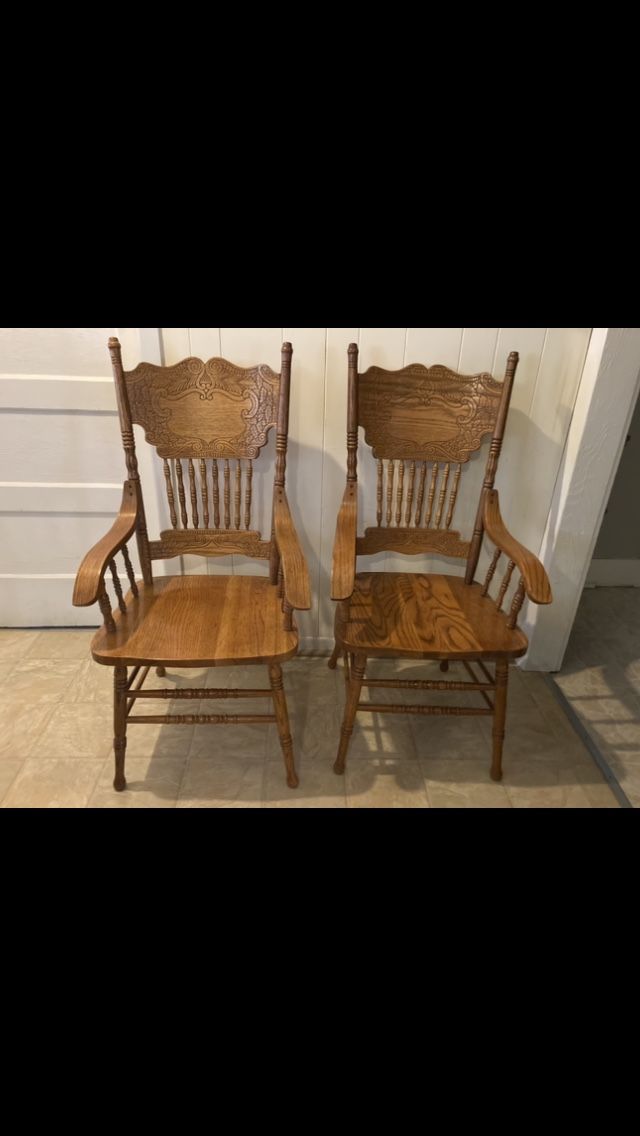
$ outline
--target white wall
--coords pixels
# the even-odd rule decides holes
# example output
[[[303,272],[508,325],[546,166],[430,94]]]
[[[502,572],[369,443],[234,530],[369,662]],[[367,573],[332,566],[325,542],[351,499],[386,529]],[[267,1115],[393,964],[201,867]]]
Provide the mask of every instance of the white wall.
[[[353,340],[360,343],[362,369],[374,363],[396,368],[410,362],[443,363],[468,372],[489,369],[500,376],[510,350],[518,350],[522,356],[499,481],[504,513],[515,534],[536,552],[540,550],[591,332],[591,328],[198,328],[104,329],[0,329],[0,512],[0,623],[70,623],[87,615],[70,607],[72,579],[77,563],[97,534],[107,528],[124,475],[105,340],[116,331],[123,341],[125,367],[135,366],[141,357],[171,363],[188,355],[223,355],[241,364],[265,362],[278,369],[281,341],[288,338],[294,345],[289,493],[311,566],[314,611],[301,617],[301,630],[307,645],[330,642],[333,620],[329,581],[335,521],[345,482],[347,345]],[[164,509],[159,482],[150,475],[150,455],[146,460],[145,498],[151,533],[161,525]],[[398,557],[380,557],[377,562],[422,567]],[[235,558],[232,571],[262,570]],[[361,467],[365,488],[372,465],[362,455]],[[186,571],[203,570],[195,560],[185,563]],[[477,480],[481,466],[475,462],[470,476]],[[220,565],[210,561],[209,571],[220,570]]]

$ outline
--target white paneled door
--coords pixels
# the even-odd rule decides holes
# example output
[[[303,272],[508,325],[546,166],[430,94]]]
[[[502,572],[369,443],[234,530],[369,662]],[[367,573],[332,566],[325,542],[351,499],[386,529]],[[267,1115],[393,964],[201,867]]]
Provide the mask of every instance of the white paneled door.
[[[282,340],[290,339],[294,347],[290,441],[289,494],[311,569],[313,610],[299,619],[305,647],[326,648],[331,640],[334,609],[329,597],[332,548],[336,516],[345,482],[347,347],[352,340],[360,344],[362,369],[374,364],[395,368],[411,362],[442,363],[469,373],[485,369],[501,375],[509,351],[518,349],[522,358],[499,481],[505,514],[517,535],[537,553],[541,547],[592,329],[588,328],[173,328],[151,329],[77,328],[0,329],[0,625],[30,626],[97,622],[97,614],[71,608],[73,576],[84,551],[105,531],[118,507],[122,481],[125,477],[106,339],[115,332],[122,338],[125,367],[134,367],[141,358],[172,363],[189,355],[223,356],[244,366],[263,361],[278,370]],[[150,533],[157,534],[164,505],[147,446],[138,445]],[[260,572],[263,566],[236,557],[222,563],[191,558],[171,564],[171,571]],[[273,465],[273,439],[264,454],[261,514],[263,531],[268,534],[269,486]],[[367,508],[369,464],[362,452],[363,507]],[[377,557],[373,563],[421,568],[396,557]]]
[[[129,357],[138,360],[148,329],[101,328],[0,328],[0,626],[60,626],[98,624],[99,610],[72,608],[73,577],[84,554],[108,529],[119,507],[125,471],[107,343],[110,335],[120,334]],[[150,506],[155,511],[154,485],[150,486]]]

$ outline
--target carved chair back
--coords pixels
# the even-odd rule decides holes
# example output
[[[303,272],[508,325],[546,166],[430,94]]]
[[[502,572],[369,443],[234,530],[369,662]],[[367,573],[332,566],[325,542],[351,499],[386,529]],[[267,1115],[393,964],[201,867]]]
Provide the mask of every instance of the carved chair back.
[[[223,359],[202,360],[191,358],[167,367],[143,363],[131,371],[124,371],[119,341],[113,338],[109,343],[116,385],[120,423],[129,479],[135,483],[142,506],[133,425],[140,426],[161,460],[171,528],[161,533],[159,540],[149,542],[143,508],[139,508],[138,545],[143,575],[147,584],[151,579],[151,561],[186,555],[213,557],[237,554],[275,562],[274,538],[265,541],[252,524],[254,493],[254,466],[274,427],[277,431],[274,494],[285,487],[292,346],[283,344],[281,374],[263,365],[244,370]]]
[[[393,552],[408,554],[436,554],[467,560],[466,582],[472,583],[478,565],[484,530],[484,503],[495,482],[518,359],[517,353],[510,354],[503,383],[488,374],[465,376],[442,366],[426,367],[416,364],[394,372],[374,367],[361,374],[358,370],[358,347],[351,345],[349,355],[348,482],[357,484],[359,427],[377,463],[376,527],[368,527],[357,542],[357,555]],[[470,460],[490,437],[491,442],[474,530],[465,537],[454,527],[463,476]]]

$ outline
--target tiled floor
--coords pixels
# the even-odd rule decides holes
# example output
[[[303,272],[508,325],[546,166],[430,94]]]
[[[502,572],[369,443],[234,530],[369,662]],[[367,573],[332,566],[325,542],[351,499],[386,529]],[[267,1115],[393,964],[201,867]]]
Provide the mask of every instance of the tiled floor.
[[[562,671],[554,680],[582,722],[633,807],[640,807],[640,589],[599,588],[585,590]]]
[[[471,718],[408,718],[359,715],[346,778],[336,778],[331,769],[337,746],[344,690],[342,671],[329,672],[325,659],[297,659],[284,670],[302,787],[293,793],[286,787],[276,727],[130,727],[127,760],[128,791],[119,795],[112,790],[112,673],[89,660],[90,631],[0,631],[0,800],[3,808],[618,808],[618,804],[590,756],[559,707],[542,676],[512,671],[505,782],[497,786],[488,779],[491,720]],[[162,681],[161,686],[256,685],[257,667],[245,670],[183,673]],[[425,677],[425,668],[407,664],[397,666],[405,678]],[[389,664],[372,664],[371,675],[389,674]],[[392,701],[398,692],[375,691]],[[197,701],[189,709],[198,714]]]

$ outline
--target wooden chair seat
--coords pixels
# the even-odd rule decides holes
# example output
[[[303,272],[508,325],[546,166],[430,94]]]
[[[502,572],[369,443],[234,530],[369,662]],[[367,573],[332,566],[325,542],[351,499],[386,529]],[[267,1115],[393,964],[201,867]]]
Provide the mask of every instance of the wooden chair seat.
[[[518,628],[509,629],[507,614],[498,611],[496,602],[489,596],[483,596],[480,584],[467,585],[463,578],[441,575],[423,575],[404,573],[366,573],[357,575],[353,594],[348,604],[348,619],[343,618],[346,605],[337,608],[336,639],[348,652],[375,657],[412,657],[429,660],[517,659],[527,652],[527,638]]]
[[[277,588],[265,577],[215,576],[174,576],[155,579],[151,585],[139,584],[139,598],[127,597],[127,613],[114,612],[116,631],[109,634],[103,625],[92,642],[93,660],[105,665],[132,666],[210,667],[235,664],[251,664],[286,661],[296,654],[298,647],[298,630],[285,631],[282,616],[282,604]]]

